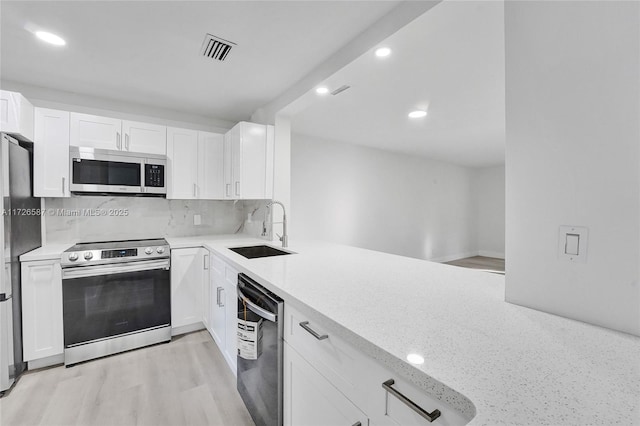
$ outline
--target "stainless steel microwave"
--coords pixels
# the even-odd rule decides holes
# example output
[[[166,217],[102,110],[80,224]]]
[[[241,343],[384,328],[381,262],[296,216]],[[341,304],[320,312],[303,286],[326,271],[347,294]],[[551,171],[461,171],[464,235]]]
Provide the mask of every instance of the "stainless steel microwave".
[[[77,193],[119,193],[131,195],[152,195],[161,196],[167,193],[166,179],[166,156],[122,151],[117,151],[71,146],[70,151],[70,191]]]

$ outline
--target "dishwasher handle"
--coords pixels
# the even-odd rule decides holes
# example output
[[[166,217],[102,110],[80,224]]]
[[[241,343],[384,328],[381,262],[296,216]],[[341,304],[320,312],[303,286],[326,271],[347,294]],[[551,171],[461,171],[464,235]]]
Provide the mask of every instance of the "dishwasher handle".
[[[239,287],[237,290],[238,297],[245,305],[249,309],[256,314],[265,319],[272,322],[277,322],[277,315],[262,308],[254,303],[242,292]]]

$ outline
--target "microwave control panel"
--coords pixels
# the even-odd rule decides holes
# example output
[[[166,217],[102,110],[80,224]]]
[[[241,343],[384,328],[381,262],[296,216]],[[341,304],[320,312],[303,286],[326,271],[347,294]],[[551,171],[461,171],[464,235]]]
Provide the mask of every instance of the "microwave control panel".
[[[145,187],[165,187],[165,182],[164,165],[152,164],[145,164]]]

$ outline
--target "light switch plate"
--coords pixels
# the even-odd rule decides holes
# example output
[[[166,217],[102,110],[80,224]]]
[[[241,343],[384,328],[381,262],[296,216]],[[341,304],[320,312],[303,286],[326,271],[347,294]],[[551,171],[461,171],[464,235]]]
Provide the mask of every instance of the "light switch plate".
[[[194,225],[196,226],[201,225],[201,215],[197,214],[194,214],[193,219]]]
[[[558,237],[558,255],[559,259],[573,262],[586,263],[588,243],[588,228],[579,226],[560,226]]]

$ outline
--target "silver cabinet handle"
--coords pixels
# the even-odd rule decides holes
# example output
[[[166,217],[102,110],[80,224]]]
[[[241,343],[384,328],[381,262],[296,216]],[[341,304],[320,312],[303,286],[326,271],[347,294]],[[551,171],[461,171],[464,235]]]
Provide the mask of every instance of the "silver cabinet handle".
[[[117,145],[117,149],[121,149],[121,137],[120,132],[117,132],[117,137],[116,141]]]
[[[219,295],[220,293],[220,307],[224,307],[225,305],[225,298],[223,298],[223,293],[221,292],[224,292],[224,288],[222,286],[220,289]]]
[[[221,290],[223,290],[223,287],[217,287],[216,291],[217,293],[217,302],[216,302],[219,307],[221,307],[225,305],[221,305]]]
[[[65,177],[62,177],[62,195],[64,196],[66,191],[65,187],[66,179]]]
[[[240,183],[241,182],[237,181],[235,183],[235,194],[236,196],[240,196]]]
[[[226,184],[226,195],[227,197],[231,196],[230,189],[231,191],[231,184]]]
[[[196,185],[194,182],[193,187],[193,196],[195,197],[197,196],[196,191]]]
[[[129,134],[125,133],[125,149],[128,150],[129,150]]]
[[[204,270],[208,270],[208,259],[209,255],[204,255],[203,258],[203,268]]]
[[[391,386],[396,382],[392,379],[390,379],[381,384],[384,389],[421,416],[430,422],[432,422],[440,416],[441,413],[437,408],[430,413],[420,407],[400,392]]]
[[[300,326],[316,338],[316,339],[321,340],[327,339],[329,336],[326,334],[321,335],[314,330],[308,325],[310,321],[304,321],[299,323]]]

